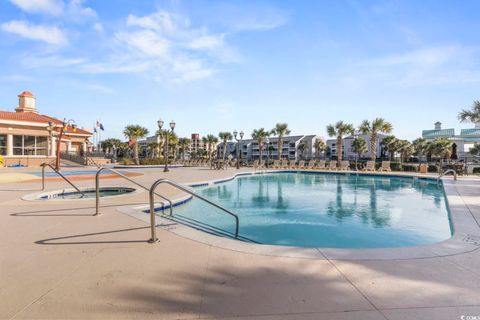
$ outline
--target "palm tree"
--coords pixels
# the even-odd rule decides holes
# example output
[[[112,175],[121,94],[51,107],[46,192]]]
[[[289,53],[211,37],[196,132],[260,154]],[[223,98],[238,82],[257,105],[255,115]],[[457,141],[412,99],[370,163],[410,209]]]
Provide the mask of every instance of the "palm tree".
[[[172,155],[174,160],[176,160],[177,151],[177,147],[179,140],[179,139],[176,133],[174,132],[167,132],[168,142],[169,150],[172,150]]]
[[[154,158],[156,155],[157,150],[158,152],[158,147],[159,147],[157,142],[150,142],[147,144],[147,148],[149,151],[151,158]]]
[[[334,137],[336,136],[337,158],[338,163],[340,164],[342,160],[342,154],[343,136],[348,134],[353,135],[355,131],[354,126],[351,124],[344,123],[343,121],[339,121],[333,125],[332,124],[327,126],[327,132],[329,136]]]
[[[211,134],[208,134],[205,139],[205,142],[208,147],[208,158],[211,162],[212,159],[213,151],[212,152],[214,145],[218,142],[218,138],[215,136]]]
[[[327,147],[327,146],[324,140],[319,138],[316,138],[314,142],[314,146],[317,159],[318,158],[320,158],[320,153],[326,151]]]
[[[386,121],[382,118],[375,118],[371,123],[367,120],[363,120],[358,130],[364,134],[370,134],[370,142],[371,160],[376,160],[378,134],[383,133],[388,134],[392,132],[393,128],[392,124]]]
[[[303,141],[299,143],[298,147],[297,147],[300,154],[301,159],[304,159],[304,156],[306,149],[307,151],[308,145],[305,141]]]
[[[479,155],[480,153],[480,144],[478,143],[474,143],[474,146],[469,150],[470,154],[475,155]]]
[[[407,140],[399,140],[398,143],[398,151],[400,154],[400,162],[406,161],[410,156],[414,154],[415,150],[412,143]]]
[[[417,138],[412,142],[413,150],[414,148],[414,152],[413,154],[420,157],[426,155],[427,151],[427,143],[426,139],[422,138]]]
[[[185,160],[185,155],[187,150],[190,145],[191,142],[190,139],[186,138],[180,138],[179,141],[178,145],[180,149],[180,151],[182,155],[182,159]]]
[[[352,143],[352,147],[353,151],[357,154],[359,159],[361,158],[362,154],[368,152],[368,146],[366,141],[362,138],[356,138]]]
[[[135,164],[138,165],[139,163],[139,159],[138,140],[148,135],[149,131],[148,129],[139,125],[129,125],[127,126],[126,126],[123,132],[124,136],[129,139],[129,144],[133,145],[134,159]]]
[[[227,142],[233,139],[233,135],[229,132],[219,132],[219,137],[223,142],[223,153],[222,158],[224,161],[226,157],[227,147]]]
[[[471,110],[464,109],[459,113],[458,117],[461,123],[462,122],[466,122],[479,123],[480,121],[480,101],[476,100],[473,104],[471,108]]]
[[[452,143],[449,139],[445,138],[438,138],[436,139],[427,143],[427,148],[428,152],[431,156],[435,156],[443,158],[448,158],[451,156],[452,152]]]
[[[278,159],[282,159],[283,143],[283,137],[290,134],[290,130],[287,123],[277,123],[275,127],[271,131],[272,134],[278,136],[277,146],[278,154]]]
[[[264,143],[266,139],[269,135],[269,132],[265,131],[264,127],[259,129],[258,130],[256,129],[254,130],[251,135],[254,140],[257,140],[259,147],[259,157],[261,163],[262,161],[262,156]]]
[[[392,162],[395,153],[394,147],[398,140],[395,136],[391,135],[384,137],[380,143],[381,146],[383,151],[388,152],[389,156],[389,158]]]

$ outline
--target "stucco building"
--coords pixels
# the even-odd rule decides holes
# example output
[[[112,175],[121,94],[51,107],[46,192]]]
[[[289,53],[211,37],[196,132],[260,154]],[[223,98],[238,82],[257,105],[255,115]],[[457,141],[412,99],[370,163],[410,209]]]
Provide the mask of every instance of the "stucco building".
[[[37,166],[44,162],[51,162],[55,160],[57,143],[63,122],[56,118],[40,114],[36,107],[36,98],[30,91],[25,91],[18,95],[18,104],[14,112],[6,111],[0,111],[0,154],[4,160],[4,165],[8,166],[13,165]],[[60,148],[61,152],[81,155],[87,151],[88,145],[88,140],[92,135],[92,133],[84,129],[67,126],[60,142]]]

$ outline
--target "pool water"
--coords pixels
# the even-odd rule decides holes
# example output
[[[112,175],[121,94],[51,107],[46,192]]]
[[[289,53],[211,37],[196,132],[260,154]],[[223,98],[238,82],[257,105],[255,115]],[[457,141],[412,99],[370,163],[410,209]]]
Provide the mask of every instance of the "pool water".
[[[375,176],[294,172],[296,173],[274,173],[238,177],[234,180],[196,189],[198,193],[238,214],[240,219],[240,236],[255,242],[266,244],[309,247],[364,248],[398,247],[428,244],[448,239],[452,233],[443,186],[434,180],[383,176]],[[234,221],[231,217],[199,200],[195,199],[175,209],[173,214],[180,219],[210,226],[210,230],[217,230],[232,234],[235,226]]]
[[[82,190],[83,194],[79,192],[75,191],[71,191],[52,194],[44,195],[39,198],[43,200],[58,199],[82,199],[95,198],[96,194],[95,189],[88,189],[86,190]],[[100,188],[99,197],[116,196],[126,194],[136,190],[132,188],[117,187],[113,188]]]

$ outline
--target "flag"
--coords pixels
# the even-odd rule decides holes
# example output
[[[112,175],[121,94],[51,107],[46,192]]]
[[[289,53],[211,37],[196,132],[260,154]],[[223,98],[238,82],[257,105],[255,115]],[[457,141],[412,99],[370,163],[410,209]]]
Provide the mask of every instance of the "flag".
[[[94,131],[94,133],[97,133],[97,128],[95,126]]]
[[[99,121],[97,119],[96,123],[96,127],[100,127],[100,125],[101,125]]]
[[[100,126],[100,130],[104,131],[104,128],[102,123],[100,123],[99,128]]]

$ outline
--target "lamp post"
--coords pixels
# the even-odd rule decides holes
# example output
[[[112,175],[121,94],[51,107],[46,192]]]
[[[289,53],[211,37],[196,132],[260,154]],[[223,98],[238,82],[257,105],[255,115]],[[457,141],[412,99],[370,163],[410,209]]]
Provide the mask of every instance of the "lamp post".
[[[355,153],[355,171],[358,171],[358,154],[357,150],[358,144],[358,133],[359,132],[355,131],[354,136]]]
[[[266,168],[270,167],[269,166],[270,152],[270,140],[268,136],[265,141],[267,146],[267,155]]]
[[[240,139],[237,138],[238,131],[237,133],[236,129],[233,133],[234,137],[237,142],[237,159],[236,168],[239,169],[240,169],[241,154],[240,145],[243,139],[244,133],[243,131],[240,131]]]
[[[164,154],[165,166],[163,171],[165,172],[169,172],[168,165],[168,138],[169,132],[168,128],[164,130],[165,134],[165,143]],[[164,121],[161,119],[160,118],[157,122],[160,131],[161,131],[164,124]],[[171,133],[173,134],[175,126],[176,125],[174,121],[171,121],[169,125],[170,125]]]

